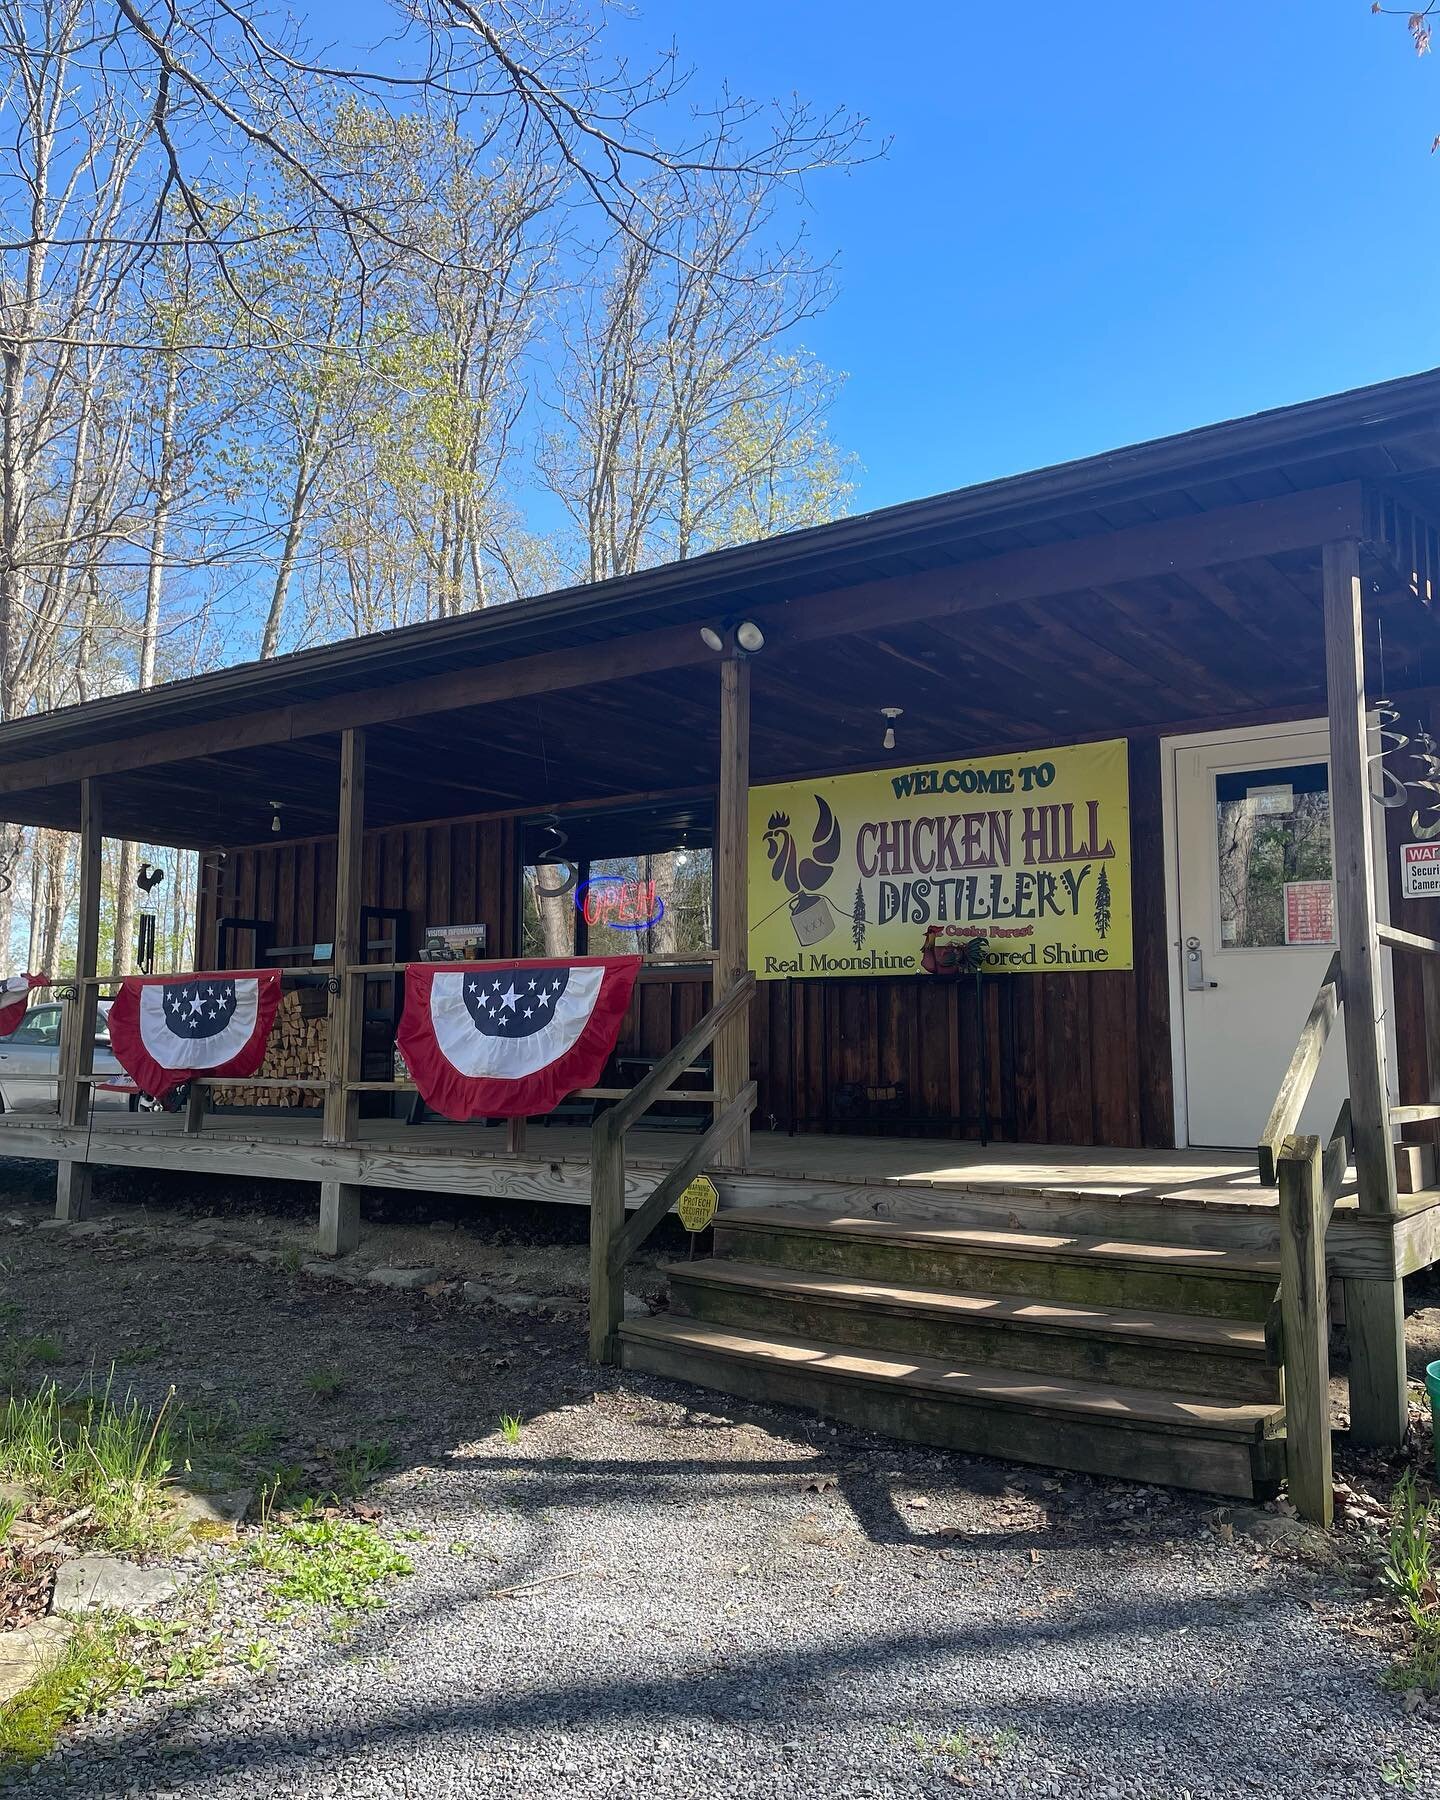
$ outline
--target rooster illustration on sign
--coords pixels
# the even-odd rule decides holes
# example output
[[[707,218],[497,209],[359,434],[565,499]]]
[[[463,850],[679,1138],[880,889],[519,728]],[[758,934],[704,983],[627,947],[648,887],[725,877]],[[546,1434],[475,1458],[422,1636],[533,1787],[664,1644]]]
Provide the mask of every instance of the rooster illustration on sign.
[[[781,810],[771,814],[764,837],[772,879],[782,884],[791,897],[789,908],[796,935],[802,945],[812,945],[829,935],[836,926],[831,906],[818,891],[830,880],[841,849],[841,827],[830,805],[822,795],[816,794],[817,820],[812,833],[809,854],[802,856],[792,834],[790,816]]]

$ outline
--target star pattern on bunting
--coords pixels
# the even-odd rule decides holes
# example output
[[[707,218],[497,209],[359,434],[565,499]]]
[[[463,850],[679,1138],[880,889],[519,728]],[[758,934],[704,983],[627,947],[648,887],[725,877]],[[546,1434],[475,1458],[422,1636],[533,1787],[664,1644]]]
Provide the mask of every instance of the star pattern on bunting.
[[[569,984],[570,969],[560,968],[532,975],[523,970],[506,970],[467,978],[464,990],[465,1006],[476,1029],[488,1036],[514,1040],[532,1035],[547,1023]]]
[[[233,980],[218,979],[212,976],[181,982],[164,984],[164,1001],[166,1024],[175,1037],[200,1039],[214,1036],[223,1031],[233,1017],[236,1006],[236,988]]]

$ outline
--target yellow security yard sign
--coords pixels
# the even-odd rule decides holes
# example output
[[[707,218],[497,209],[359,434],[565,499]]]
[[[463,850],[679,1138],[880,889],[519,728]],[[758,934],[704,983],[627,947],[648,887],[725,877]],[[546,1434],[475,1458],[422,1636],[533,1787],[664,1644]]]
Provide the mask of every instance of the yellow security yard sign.
[[[1131,846],[1126,742],[1112,741],[753,788],[749,796],[750,963],[759,978],[944,974],[966,965],[965,948],[984,938],[983,968],[991,972],[1129,970],[1132,966]]]
[[[676,1204],[677,1211],[684,1228],[693,1235],[705,1230],[714,1220],[718,1207],[718,1191],[710,1177],[702,1175],[692,1180],[682,1192]]]

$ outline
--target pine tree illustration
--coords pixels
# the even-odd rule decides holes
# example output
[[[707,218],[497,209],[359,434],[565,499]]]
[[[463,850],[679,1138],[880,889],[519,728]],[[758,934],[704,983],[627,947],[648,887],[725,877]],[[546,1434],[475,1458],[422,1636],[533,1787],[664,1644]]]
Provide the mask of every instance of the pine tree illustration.
[[[857,887],[852,915],[852,938],[857,949],[862,946],[866,933],[866,909],[862,883],[857,883]]]
[[[1111,921],[1111,892],[1106,870],[1102,867],[1096,887],[1094,905],[1094,921],[1098,935],[1103,939],[1108,933]]]

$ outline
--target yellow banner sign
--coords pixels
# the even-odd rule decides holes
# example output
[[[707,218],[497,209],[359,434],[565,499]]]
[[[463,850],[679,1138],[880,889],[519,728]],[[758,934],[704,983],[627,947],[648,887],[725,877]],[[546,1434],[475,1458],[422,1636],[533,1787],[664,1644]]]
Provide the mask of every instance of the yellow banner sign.
[[[750,964],[760,979],[957,973],[981,964],[993,973],[1132,968],[1131,854],[1126,743],[1115,741],[750,789],[749,802]]]

